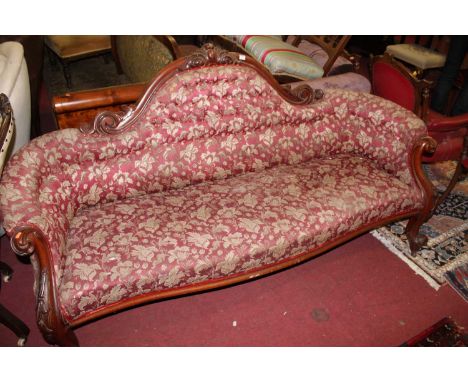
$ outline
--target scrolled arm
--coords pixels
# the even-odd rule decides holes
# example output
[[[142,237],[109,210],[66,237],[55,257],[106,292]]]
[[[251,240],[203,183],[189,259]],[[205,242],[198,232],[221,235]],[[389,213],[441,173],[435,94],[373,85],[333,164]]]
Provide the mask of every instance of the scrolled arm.
[[[18,227],[14,229],[11,235],[10,241],[12,250],[19,256],[30,256],[35,252],[35,248],[34,244],[38,237],[39,236],[43,236],[37,228],[30,227],[24,226],[26,227]]]

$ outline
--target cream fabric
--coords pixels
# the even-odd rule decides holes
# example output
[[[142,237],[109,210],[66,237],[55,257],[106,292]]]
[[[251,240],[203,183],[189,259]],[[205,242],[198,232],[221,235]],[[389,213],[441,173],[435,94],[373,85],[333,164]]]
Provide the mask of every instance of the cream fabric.
[[[9,41],[0,44],[0,93],[4,93],[9,99],[15,116],[15,121],[16,129],[12,144],[12,153],[16,152],[30,140],[31,108],[31,101],[29,80],[27,64],[24,58],[24,51],[23,47],[19,42]]]
[[[430,49],[421,46],[416,44],[398,44],[387,46],[386,51],[392,55],[396,58],[415,66],[420,69],[438,68],[443,66],[445,62],[446,57],[445,55]]]
[[[111,49],[111,43],[110,36],[102,35],[50,35],[45,37],[45,42],[60,58],[70,58],[99,52],[109,50]]]

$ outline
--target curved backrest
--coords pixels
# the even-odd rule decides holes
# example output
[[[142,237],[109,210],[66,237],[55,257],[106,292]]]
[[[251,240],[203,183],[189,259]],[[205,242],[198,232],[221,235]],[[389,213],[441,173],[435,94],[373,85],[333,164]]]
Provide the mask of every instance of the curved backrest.
[[[409,70],[404,65],[397,61],[390,54],[384,54],[386,55],[374,57],[372,61],[372,78],[373,94],[392,101],[413,112],[424,120],[428,109],[429,90],[431,83],[427,81],[415,78]]]
[[[12,141],[14,130],[14,123],[13,112],[7,96],[1,92],[0,97],[0,177],[2,172],[6,159],[10,145]]]

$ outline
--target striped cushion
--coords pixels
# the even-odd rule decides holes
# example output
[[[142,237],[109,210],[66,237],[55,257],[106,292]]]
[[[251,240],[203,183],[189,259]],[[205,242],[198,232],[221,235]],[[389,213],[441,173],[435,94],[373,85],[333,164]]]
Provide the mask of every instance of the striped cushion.
[[[323,76],[323,68],[312,59],[295,47],[272,36],[244,35],[239,35],[235,36],[226,36],[241,47],[248,53],[266,66],[272,74],[280,74],[292,76],[303,80],[319,78]]]

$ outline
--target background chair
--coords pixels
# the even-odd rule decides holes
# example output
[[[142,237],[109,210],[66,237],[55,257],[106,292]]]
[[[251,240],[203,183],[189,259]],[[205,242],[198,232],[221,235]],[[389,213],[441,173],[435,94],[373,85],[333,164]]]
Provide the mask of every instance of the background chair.
[[[1,175],[14,134],[15,127],[13,113],[12,109],[7,96],[1,92],[0,97],[0,175]],[[20,320],[1,304],[0,305],[0,322],[6,326],[18,336],[18,346],[23,346],[26,342],[29,332],[29,328]],[[10,280],[12,275],[12,269],[6,264],[0,261],[0,289],[2,280],[6,282]],[[0,238],[5,234],[2,226],[0,226]]]
[[[427,75],[431,69],[439,69],[443,67],[445,62],[450,40],[450,36],[393,36],[394,44],[389,44],[385,51],[394,57],[410,66],[416,76],[421,78]],[[468,69],[468,56],[461,65],[463,69]]]
[[[53,109],[58,127],[62,129],[71,127],[86,128],[92,124],[97,113],[106,110],[125,112],[129,106],[135,103],[145,89],[146,83],[154,77],[166,65],[172,61],[190,54],[198,48],[197,41],[192,41],[184,36],[177,36],[177,39],[172,36],[157,36],[145,35],[143,36],[112,36],[111,40],[114,58],[118,69],[126,75],[132,83],[125,85],[120,85],[98,89],[92,89],[76,92],[68,92],[64,94],[54,96],[52,100]]]
[[[0,93],[4,93],[8,98],[11,104],[16,117],[16,127],[14,135],[12,139],[13,143],[12,153],[16,151],[30,141],[31,121],[31,99],[29,79],[26,61],[25,62],[23,46],[17,42],[9,41],[0,44]]]
[[[187,43],[179,44],[173,36],[131,35],[129,36],[123,35],[121,36],[111,36],[111,42],[113,54],[119,72],[124,73],[133,83],[146,82],[150,80],[165,66],[174,60],[188,55],[198,48],[196,45]]]
[[[436,205],[440,204],[453,188],[462,173],[466,148],[468,124],[468,114],[452,117],[448,117],[431,110],[429,106],[430,90],[432,83],[426,80],[421,80],[404,65],[387,53],[382,56],[375,56],[372,61],[372,85],[374,94],[392,101],[412,111],[425,121],[429,133],[438,143],[437,149],[432,156],[425,156],[424,159],[427,163],[450,160],[457,160],[457,168],[446,190],[439,195]]]
[[[93,36],[89,35],[50,35],[45,37],[44,41],[47,47],[55,54],[62,66],[68,89],[71,88],[72,81],[68,66],[71,62],[92,56],[103,54],[111,51],[111,41],[110,36],[98,35]]]
[[[305,84],[318,89],[339,88],[357,91],[369,92],[371,87],[367,77],[355,72],[359,69],[359,57],[355,55],[349,55],[344,49],[351,36],[304,36],[210,36],[213,43],[229,51],[236,51],[250,56],[263,64],[273,75],[278,82],[286,84],[292,88]]]
[[[301,35],[299,36],[288,36],[286,41],[297,47],[301,51],[313,59],[323,68],[324,76],[329,76],[351,71],[357,71],[359,68],[359,58],[355,55],[349,54],[345,49],[351,37],[350,35],[335,35],[331,36],[325,35]]]

